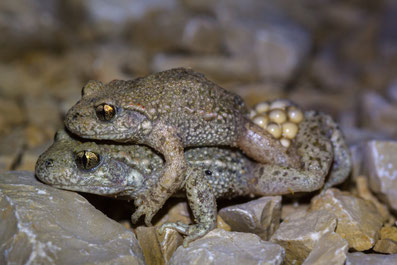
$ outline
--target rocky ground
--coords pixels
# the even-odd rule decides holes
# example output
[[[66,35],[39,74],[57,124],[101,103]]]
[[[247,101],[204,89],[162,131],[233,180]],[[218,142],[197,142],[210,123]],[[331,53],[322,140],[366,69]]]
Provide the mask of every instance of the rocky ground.
[[[370,1],[339,0],[328,2],[311,0],[295,1],[226,0],[214,1],[172,0],[96,1],[2,0],[0,4],[0,149],[0,263],[27,264],[75,263],[96,264],[209,264],[305,264],[397,264],[397,143],[397,16],[397,3],[392,0]],[[53,189],[36,181],[32,172],[38,155],[50,145],[56,130],[62,127],[64,114],[80,97],[80,89],[90,78],[106,82],[116,79],[128,79],[177,66],[193,67],[224,87],[241,95],[250,106],[262,101],[283,97],[291,99],[305,109],[316,109],[331,114],[341,125],[350,146],[354,162],[352,175],[347,182],[324,193],[298,194],[290,196],[220,201],[218,228],[186,248],[181,247],[182,237],[171,229],[161,236],[152,228],[141,226],[131,228],[129,217],[132,211],[129,203]],[[157,224],[177,220],[192,221],[185,201],[172,199],[157,217]],[[29,172],[9,172],[23,169]]]

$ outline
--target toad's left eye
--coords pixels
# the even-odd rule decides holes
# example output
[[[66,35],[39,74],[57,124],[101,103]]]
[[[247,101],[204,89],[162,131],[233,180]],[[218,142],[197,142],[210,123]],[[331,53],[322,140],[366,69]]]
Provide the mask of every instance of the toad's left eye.
[[[81,151],[76,154],[75,160],[78,167],[83,170],[90,170],[99,165],[100,159],[99,155],[93,152],[89,151]]]
[[[116,113],[116,110],[114,106],[104,103],[99,105],[95,108],[95,109],[97,117],[102,121],[109,121],[113,119]]]

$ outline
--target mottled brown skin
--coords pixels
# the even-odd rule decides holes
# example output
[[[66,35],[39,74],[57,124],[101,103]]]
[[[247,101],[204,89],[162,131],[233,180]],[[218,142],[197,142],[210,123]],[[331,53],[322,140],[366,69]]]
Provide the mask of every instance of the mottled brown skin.
[[[70,131],[82,137],[90,139],[102,139],[143,144],[152,147],[163,155],[166,162],[164,172],[158,181],[146,190],[136,202],[138,209],[132,217],[133,221],[137,220],[141,215],[145,215],[145,222],[149,225],[154,214],[161,208],[164,203],[181,185],[186,172],[187,166],[184,156],[184,148],[198,146],[225,146],[238,147],[252,158],[260,162],[299,168],[299,159],[293,148],[285,148],[265,130],[259,127],[247,118],[248,110],[240,97],[227,91],[205,78],[202,74],[183,68],[177,68],[129,81],[116,80],[105,85],[97,81],[91,81],[83,88],[82,99],[67,113],[65,124]],[[115,115],[108,115],[106,120],[96,112],[102,106],[113,106]]]
[[[184,190],[195,219],[196,224],[188,225],[181,223],[166,223],[160,229],[160,233],[165,228],[173,228],[186,235],[184,245],[204,235],[214,228],[216,224],[216,199],[223,197],[230,198],[247,195],[253,196],[279,195],[297,192],[309,192],[322,188],[327,175],[326,188],[344,181],[350,172],[351,164],[350,156],[343,137],[339,129],[329,116],[314,112],[305,112],[305,119],[299,126],[299,131],[294,142],[303,165],[299,169],[271,164],[262,164],[254,162],[243,155],[240,151],[226,148],[208,147],[189,149],[184,153],[189,166],[181,186],[177,189]],[[36,166],[36,176],[44,182],[59,188],[117,197],[124,196],[130,199],[139,200],[140,194],[160,180],[165,161],[150,148],[138,145],[112,145],[79,140],[71,137],[64,131],[58,132],[53,145],[39,157]],[[99,159],[97,164],[84,162],[94,167],[89,169],[83,168],[80,159],[81,152],[94,152]]]

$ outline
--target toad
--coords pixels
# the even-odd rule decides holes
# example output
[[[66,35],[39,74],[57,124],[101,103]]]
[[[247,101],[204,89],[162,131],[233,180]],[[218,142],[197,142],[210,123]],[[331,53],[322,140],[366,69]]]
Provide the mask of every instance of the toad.
[[[188,148],[185,153],[188,166],[181,185],[178,189],[185,193],[197,224],[189,225],[181,223],[167,223],[161,226],[160,232],[166,228],[172,228],[187,236],[184,241],[185,246],[191,241],[204,235],[216,226],[216,199],[222,197],[279,195],[297,192],[309,192],[319,189],[324,186],[328,187],[343,182],[349,174],[351,165],[349,153],[342,134],[337,126],[329,116],[311,111],[304,113],[305,118],[299,125],[299,129],[293,141],[301,158],[302,168],[298,169],[291,167],[274,164],[264,164],[258,163],[248,158],[240,151],[236,149],[213,147]],[[90,141],[73,137],[63,130],[57,133],[54,144],[39,157],[36,166],[36,176],[44,182],[58,188],[137,200],[142,192],[146,192],[147,187],[154,187],[153,183],[159,182],[166,162],[164,158],[148,147],[140,145],[113,144]]]
[[[145,215],[145,223],[149,226],[153,216],[162,206],[167,199],[178,190],[182,183],[187,169],[187,165],[184,155],[184,148],[202,146],[227,146],[240,148],[244,153],[258,162],[287,167],[301,168],[301,164],[295,148],[284,146],[267,131],[259,127],[248,118],[249,111],[241,98],[210,81],[203,75],[192,70],[181,68],[176,68],[128,81],[115,80],[107,84],[96,81],[89,81],[82,90],[82,98],[68,111],[65,121],[66,127],[73,133],[83,138],[143,144],[153,148],[164,156],[165,164],[163,173],[156,182],[146,188],[135,201],[138,208],[132,217],[133,222],[137,220],[140,216]]]

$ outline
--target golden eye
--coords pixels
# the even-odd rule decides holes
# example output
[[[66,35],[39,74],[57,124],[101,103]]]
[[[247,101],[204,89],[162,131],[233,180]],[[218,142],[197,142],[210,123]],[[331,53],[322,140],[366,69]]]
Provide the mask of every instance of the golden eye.
[[[100,161],[100,157],[96,153],[89,151],[81,151],[76,154],[76,158],[75,159],[77,166],[81,169],[86,170],[90,170],[94,168],[98,165]]]
[[[109,121],[114,118],[114,117],[116,113],[115,107],[114,107],[111,105],[104,103],[102,104],[101,104],[96,107],[96,114],[99,119],[103,121]]]

